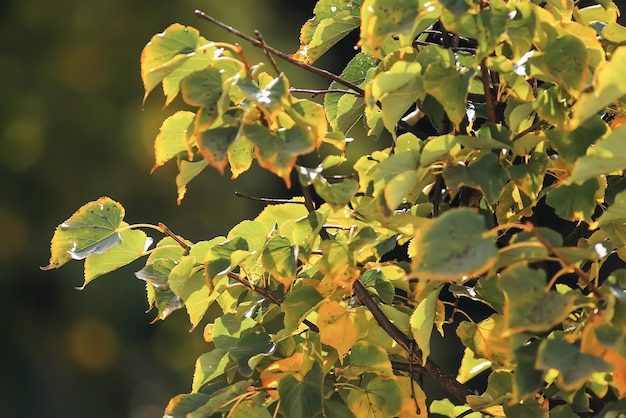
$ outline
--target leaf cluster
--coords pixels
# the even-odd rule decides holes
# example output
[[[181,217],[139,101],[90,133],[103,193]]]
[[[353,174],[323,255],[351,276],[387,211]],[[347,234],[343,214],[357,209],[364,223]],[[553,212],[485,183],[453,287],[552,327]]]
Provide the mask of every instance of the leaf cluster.
[[[55,230],[48,269],[85,259],[85,285],[100,276],[145,256],[145,266],[135,276],[145,282],[148,302],[162,320],[176,310],[185,308],[193,330],[203,322],[208,351],[197,359],[191,393],[173,397],[164,414],[171,417],[256,416],[314,417],[463,416],[551,417],[612,416],[623,409],[626,393],[626,270],[610,266],[626,261],[625,127],[626,87],[620,76],[626,62],[626,29],[616,23],[618,8],[609,0],[584,8],[565,1],[382,0],[318,0],[313,17],[302,27],[299,50],[291,56],[276,54],[259,36],[253,45],[265,49],[269,65],[249,63],[241,46],[209,41],[194,28],[175,24],[151,39],[141,54],[141,75],[147,95],[161,84],[168,106],[178,95],[188,107],[166,118],[155,141],[155,169],[173,159],[178,164],[178,201],[184,197],[187,184],[208,165],[238,178],[256,162],[291,186],[298,182],[303,196],[287,201],[270,201],[257,218],[236,224],[227,235],[193,243],[175,235],[164,225],[125,224],[123,206],[107,197],[86,204]],[[312,63],[354,29],[360,32],[360,50],[324,92],[324,104],[297,96],[272,54],[313,71]],[[349,176],[332,176],[333,170],[346,163],[347,134],[361,122],[370,137],[391,136],[391,145],[357,159]],[[456,376],[449,376],[430,359],[432,332],[463,343],[465,350]],[[450,393],[452,399],[427,400],[417,375],[428,375]],[[482,394],[471,394],[465,384],[485,371],[490,376]],[[564,229],[541,226],[549,207],[568,226]],[[153,248],[145,228],[166,234]],[[317,166],[305,166],[300,157],[305,156]]]

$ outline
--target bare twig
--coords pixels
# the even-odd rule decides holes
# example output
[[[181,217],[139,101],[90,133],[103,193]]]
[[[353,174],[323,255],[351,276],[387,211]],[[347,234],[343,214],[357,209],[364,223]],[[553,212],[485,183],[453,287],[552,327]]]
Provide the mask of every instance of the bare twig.
[[[254,32],[256,37],[259,42],[261,42],[261,48],[264,50],[265,54],[270,62],[278,76],[282,73],[278,66],[276,62],[270,52],[267,48],[267,45],[264,40],[260,31],[259,30],[255,30]]]
[[[275,304],[281,307],[282,301],[277,298],[270,292],[266,288],[262,287],[256,286],[247,280],[242,278],[238,274],[231,272],[227,272],[228,277],[236,281],[250,289],[260,294]],[[303,323],[308,326],[311,331],[315,332],[319,332],[319,328],[314,324],[306,319],[304,319]]]
[[[339,89],[316,90],[312,89],[289,88],[291,93],[307,93],[312,95],[313,98],[319,95],[326,94],[338,93],[345,94],[350,94],[359,97],[363,96],[355,91]]]
[[[175,241],[185,250],[189,250],[191,247],[175,235],[166,225],[162,223],[158,223],[158,226],[163,233],[171,238]]]
[[[536,130],[540,128],[543,125],[548,123],[545,120],[537,119],[531,126],[527,128],[515,135],[512,139],[513,142],[521,138],[527,134]]]
[[[301,204],[306,204],[302,201],[295,201],[291,199],[268,198],[250,196],[240,192],[235,191],[235,196],[245,198],[256,201],[272,204],[282,204],[286,203]]]
[[[261,48],[275,56],[301,68],[305,70],[337,82],[338,83],[353,90],[362,97],[364,96],[364,91],[357,86],[328,71],[304,63],[266,44],[261,42],[234,28],[225,24],[209,15],[199,10],[195,10],[195,15],[214,24],[239,37],[245,40],[256,47]]]

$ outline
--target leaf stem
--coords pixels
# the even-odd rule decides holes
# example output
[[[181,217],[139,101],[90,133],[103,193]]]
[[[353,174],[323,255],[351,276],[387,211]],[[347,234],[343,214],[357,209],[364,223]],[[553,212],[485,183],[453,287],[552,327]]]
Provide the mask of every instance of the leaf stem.
[[[179,244],[184,250],[188,250],[192,247],[184,242],[179,238],[164,224],[160,222],[159,222],[158,226],[160,231],[171,238]]]
[[[284,60],[305,70],[337,82],[338,83],[353,90],[362,97],[364,96],[364,91],[357,86],[328,71],[304,63],[266,44],[261,42],[234,28],[225,24],[200,10],[196,10],[195,15],[200,18],[206,20],[239,37],[245,40],[255,47],[261,48],[275,56]]]

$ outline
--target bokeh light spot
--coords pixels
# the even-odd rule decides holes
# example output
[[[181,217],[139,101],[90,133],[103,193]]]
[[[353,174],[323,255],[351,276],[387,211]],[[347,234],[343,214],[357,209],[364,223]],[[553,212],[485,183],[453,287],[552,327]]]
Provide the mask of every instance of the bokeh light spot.
[[[67,336],[67,343],[69,352],[72,358],[78,366],[91,371],[100,371],[108,369],[116,362],[119,352],[119,338],[117,332],[109,325],[105,322],[95,318],[85,318],[75,323],[70,329]]]

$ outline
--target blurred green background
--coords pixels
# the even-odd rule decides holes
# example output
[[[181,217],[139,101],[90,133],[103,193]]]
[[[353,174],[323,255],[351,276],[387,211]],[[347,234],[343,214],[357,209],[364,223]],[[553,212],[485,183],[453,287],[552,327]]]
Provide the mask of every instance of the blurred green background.
[[[283,180],[257,168],[234,182],[210,169],[192,182],[181,206],[176,206],[175,163],[171,163],[148,175],[153,164],[152,143],[162,121],[176,109],[162,109],[163,98],[157,90],[142,107],[143,89],[139,74],[139,56],[148,39],[174,22],[197,27],[206,38],[235,42],[234,36],[193,16],[197,8],[249,34],[259,28],[268,43],[288,53],[297,51],[300,26],[311,16],[315,1],[247,0],[216,1],[62,0],[51,2],[29,0],[0,1],[0,178],[0,287],[2,296],[0,326],[0,401],[2,417],[84,418],[115,417],[147,418],[160,417],[170,397],[189,391],[196,357],[207,349],[202,337],[202,325],[190,334],[185,310],[174,313],[167,321],[151,324],[156,312],[147,312],[144,283],[134,277],[142,261],[96,280],[81,292],[74,289],[82,284],[82,262],[73,262],[56,271],[43,272],[38,268],[48,263],[50,239],[55,227],[85,203],[106,195],[124,204],[128,223],[163,222],[178,234],[195,241],[226,233],[236,222],[256,216],[263,206],[234,196],[234,190],[257,196],[285,195]],[[323,88],[329,83],[282,63],[294,86]],[[244,44],[250,62],[263,60],[262,52]],[[342,58],[319,64],[335,71],[341,71]]]

